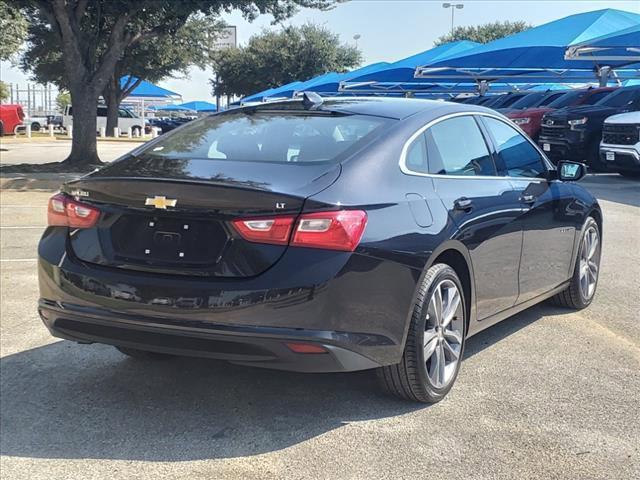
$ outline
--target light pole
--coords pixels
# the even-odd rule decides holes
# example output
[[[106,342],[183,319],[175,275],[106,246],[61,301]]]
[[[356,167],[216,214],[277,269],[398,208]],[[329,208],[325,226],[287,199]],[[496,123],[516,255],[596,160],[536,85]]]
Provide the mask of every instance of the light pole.
[[[358,41],[361,37],[361,35],[360,34],[356,34],[353,36],[354,42],[355,40],[355,44],[356,50],[358,47]]]
[[[454,26],[454,13],[455,9],[462,9],[464,8],[464,4],[458,3],[457,4],[451,3],[443,3],[442,6],[444,8],[450,8],[451,10],[451,34],[453,34]]]

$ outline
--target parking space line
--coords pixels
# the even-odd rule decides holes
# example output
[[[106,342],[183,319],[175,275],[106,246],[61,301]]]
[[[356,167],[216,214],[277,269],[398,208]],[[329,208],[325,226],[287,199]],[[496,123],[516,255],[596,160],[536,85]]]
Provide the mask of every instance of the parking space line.
[[[47,205],[31,205],[11,204],[0,204],[0,207],[5,208],[47,208]]]
[[[35,258],[26,258],[22,259],[0,259],[0,263],[9,262],[29,262],[36,261],[39,259]]]

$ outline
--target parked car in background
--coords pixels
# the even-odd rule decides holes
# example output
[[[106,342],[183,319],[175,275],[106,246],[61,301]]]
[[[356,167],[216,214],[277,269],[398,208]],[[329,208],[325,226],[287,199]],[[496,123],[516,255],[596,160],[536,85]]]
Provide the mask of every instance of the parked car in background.
[[[489,98],[489,100],[480,102],[479,105],[496,110],[502,108],[506,108],[510,106],[517,101],[522,98],[529,94],[529,92],[508,92],[510,93],[498,95],[486,97],[484,98]]]
[[[511,111],[518,110],[540,106],[544,106],[565,94],[565,91],[543,91],[541,92],[533,92],[528,94],[514,102],[508,107],[502,107],[497,110],[504,114],[505,114]]]
[[[22,106],[18,104],[0,104],[0,136],[9,134],[12,135],[16,133],[18,127],[25,125],[23,123],[25,116]]]
[[[24,119],[24,125],[30,125],[33,132],[37,132],[46,128],[48,119],[47,115],[41,116],[32,116],[30,115]]]
[[[452,387],[462,362],[466,338],[530,306],[550,298],[565,308],[586,309],[596,293],[600,258],[602,214],[595,197],[579,185],[564,183],[580,179],[587,171],[581,163],[561,162],[556,170],[537,146],[499,113],[472,105],[386,98],[323,99],[305,94],[304,99],[249,106],[201,118],[82,178],[67,183],[49,200],[48,225],[39,243],[40,316],[53,335],[78,342],[111,344],[127,355],[148,360],[170,355],[189,355],[220,359],[243,365],[307,372],[328,372],[376,369],[383,388],[404,399],[430,403],[442,400]]]
[[[148,125],[151,127],[155,127],[160,129],[161,133],[166,133],[176,128],[182,124],[177,122],[176,122],[168,118],[163,118],[153,117],[147,119]]]
[[[593,168],[597,170],[604,170],[604,165],[600,162],[599,151],[603,125],[606,118],[615,114],[640,110],[640,86],[620,88],[610,93],[593,105],[584,105],[565,108],[548,113],[543,116],[542,126],[538,142],[542,148],[552,160],[570,159],[585,161]]]
[[[124,108],[119,109],[118,127],[121,132],[127,132],[130,127],[134,133],[140,134],[142,133],[143,123],[142,119],[129,110]],[[97,111],[97,129],[106,128],[107,106],[99,105]],[[67,129],[68,127],[73,125],[73,111],[72,106],[67,106],[65,109],[62,120],[63,128]]]
[[[510,111],[503,113],[509,118],[534,140],[537,140],[540,131],[543,115],[557,109],[573,106],[584,105],[593,105],[618,87],[604,87],[602,88],[593,88],[568,91],[559,96],[554,98],[551,102],[546,103],[544,102],[534,107],[518,110]]]
[[[51,125],[55,128],[62,128],[63,124],[63,119],[62,115],[48,115],[47,118],[47,126]]]
[[[602,140],[600,146],[600,158],[601,162],[608,170],[617,172],[626,176],[640,177],[640,112],[637,111],[615,115],[607,118],[604,123]]]

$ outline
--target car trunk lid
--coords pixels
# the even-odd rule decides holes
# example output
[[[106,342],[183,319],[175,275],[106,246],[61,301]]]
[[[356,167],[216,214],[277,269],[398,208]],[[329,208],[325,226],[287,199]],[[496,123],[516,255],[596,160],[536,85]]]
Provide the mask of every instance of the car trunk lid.
[[[95,227],[70,231],[70,250],[80,260],[109,267],[184,275],[242,277],[258,275],[274,264],[286,250],[286,246],[252,243],[245,240],[236,232],[231,223],[234,219],[283,215],[297,216],[302,209],[305,199],[329,186],[339,177],[340,164],[260,164],[248,162],[227,162],[223,160],[177,160],[130,156],[84,178],[65,184],[63,191],[81,201],[98,207],[102,213]]]

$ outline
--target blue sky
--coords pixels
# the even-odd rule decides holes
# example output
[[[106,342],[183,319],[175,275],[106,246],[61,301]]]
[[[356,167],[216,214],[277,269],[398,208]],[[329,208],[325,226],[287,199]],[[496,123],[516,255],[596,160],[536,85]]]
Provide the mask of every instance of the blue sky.
[[[323,25],[340,35],[342,41],[354,43],[353,37],[356,33],[362,36],[357,43],[364,55],[365,63],[397,60],[432,47],[433,41],[450,30],[451,24],[450,10],[442,8],[442,1],[410,0],[351,0],[325,12],[303,9],[285,23],[296,25],[311,22]],[[475,25],[498,20],[523,20],[534,25],[539,25],[572,14],[606,8],[614,8],[640,13],[640,0],[621,1],[571,0],[566,1],[550,0],[501,0],[455,0],[464,4],[464,9],[455,11],[455,25]],[[199,100],[212,100],[209,83],[212,73],[193,68],[187,78],[168,79],[158,84],[183,95],[184,101]],[[266,28],[280,28],[271,24],[271,18],[267,16],[261,17],[252,23],[245,21],[240,14],[235,12],[224,17],[228,24],[237,26],[239,44],[246,43],[250,36]],[[28,78],[4,61],[1,66],[2,81],[25,84]]]

